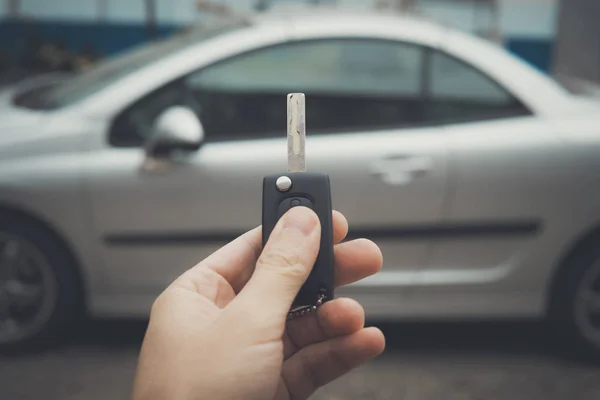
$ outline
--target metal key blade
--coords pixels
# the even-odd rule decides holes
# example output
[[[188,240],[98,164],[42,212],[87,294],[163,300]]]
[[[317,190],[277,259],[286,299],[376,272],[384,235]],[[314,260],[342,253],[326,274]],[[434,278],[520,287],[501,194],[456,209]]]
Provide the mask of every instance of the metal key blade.
[[[290,93],[287,97],[287,117],[288,121],[287,126],[288,167],[288,172],[306,172],[305,147],[306,129],[305,122],[305,95],[302,93]]]

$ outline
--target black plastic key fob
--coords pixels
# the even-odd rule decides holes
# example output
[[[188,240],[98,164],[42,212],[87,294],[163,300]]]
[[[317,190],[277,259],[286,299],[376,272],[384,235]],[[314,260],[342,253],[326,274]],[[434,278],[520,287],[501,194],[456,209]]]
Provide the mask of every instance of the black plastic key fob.
[[[290,172],[281,174],[266,176],[263,181],[262,232],[263,246],[267,241],[272,231],[281,216],[291,208],[295,206],[305,206],[313,210],[317,215],[320,221],[321,227],[320,249],[313,268],[311,272],[294,301],[289,316],[294,316],[314,310],[322,303],[333,299],[334,271],[332,209],[329,175],[321,173],[297,172]],[[286,184],[278,184],[278,179],[283,180]]]

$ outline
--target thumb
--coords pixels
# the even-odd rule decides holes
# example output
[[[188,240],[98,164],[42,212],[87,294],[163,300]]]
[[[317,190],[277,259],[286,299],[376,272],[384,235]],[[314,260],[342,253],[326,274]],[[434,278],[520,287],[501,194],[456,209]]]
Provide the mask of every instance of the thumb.
[[[284,320],[296,296],[312,269],[319,250],[320,234],[320,223],[316,214],[307,207],[292,207],[278,222],[271,234],[257,262],[254,274],[234,301],[247,313],[249,309],[254,316],[262,315],[266,317]]]

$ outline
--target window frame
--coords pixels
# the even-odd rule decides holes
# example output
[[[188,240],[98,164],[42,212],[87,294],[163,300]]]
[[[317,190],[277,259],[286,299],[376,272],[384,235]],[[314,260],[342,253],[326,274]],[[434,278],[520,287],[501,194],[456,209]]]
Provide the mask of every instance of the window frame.
[[[419,101],[426,110],[433,102],[431,91],[432,70],[433,66],[432,59],[435,52],[448,57],[478,74],[509,95],[524,112],[513,117],[521,117],[536,115],[514,92],[502,85],[489,74],[462,58],[452,55],[442,48],[400,39],[396,39],[361,36],[352,37],[346,36],[332,36],[330,37],[290,39],[274,44],[253,48],[209,63],[168,82],[141,97],[115,115],[111,120],[106,138],[108,146],[116,148],[140,148],[144,146],[144,140],[138,144],[120,144],[115,139],[115,133],[121,120],[136,107],[170,86],[179,87],[183,90],[189,90],[185,84],[186,80],[208,68],[212,68],[252,54],[278,47],[308,43],[314,43],[332,41],[361,41],[386,42],[420,49],[421,66],[420,70]],[[395,124],[390,126],[381,126],[368,129],[359,126],[356,130],[346,130],[342,133],[355,133],[367,131],[380,131],[394,129],[402,129],[436,127],[464,123],[507,119],[513,116],[505,117],[473,118],[458,118],[454,120],[425,121],[420,123]],[[252,140],[273,138],[266,131],[264,135],[249,135],[243,140]],[[340,133],[338,129],[320,130],[318,135],[328,135]],[[236,137],[212,141],[215,142],[222,142],[241,139]]]

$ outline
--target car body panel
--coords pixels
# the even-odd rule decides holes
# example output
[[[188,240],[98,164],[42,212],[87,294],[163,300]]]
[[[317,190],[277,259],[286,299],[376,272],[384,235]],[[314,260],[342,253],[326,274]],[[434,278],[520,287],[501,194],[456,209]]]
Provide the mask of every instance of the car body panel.
[[[217,143],[208,143],[195,153],[152,170],[144,170],[145,155],[138,149],[106,149],[87,159],[84,171],[89,181],[96,229],[104,240],[102,252],[113,288],[128,290],[132,287],[155,292],[195,262],[211,253],[226,240],[260,224],[262,177],[274,171],[285,171],[285,138]],[[387,226],[423,221],[434,222],[440,218],[446,187],[446,157],[444,143],[423,130],[415,130],[413,136],[407,132],[400,136],[394,132],[370,133],[368,139],[359,134],[319,136],[308,141],[309,168],[327,172],[332,180],[332,196],[338,210],[350,216],[356,234]],[[390,182],[373,178],[371,168],[375,162],[386,159],[396,149],[431,156],[434,170],[428,177]],[[384,241],[380,244],[390,259],[385,269],[418,271],[427,243],[389,244]],[[394,200],[395,196],[402,196],[407,205],[399,209]],[[372,288],[373,284],[367,280],[359,285]],[[377,279],[387,279],[385,270]],[[393,176],[395,172],[393,164],[388,171]],[[334,147],[338,150],[334,156],[329,149]],[[139,281],[140,275],[147,277]]]

